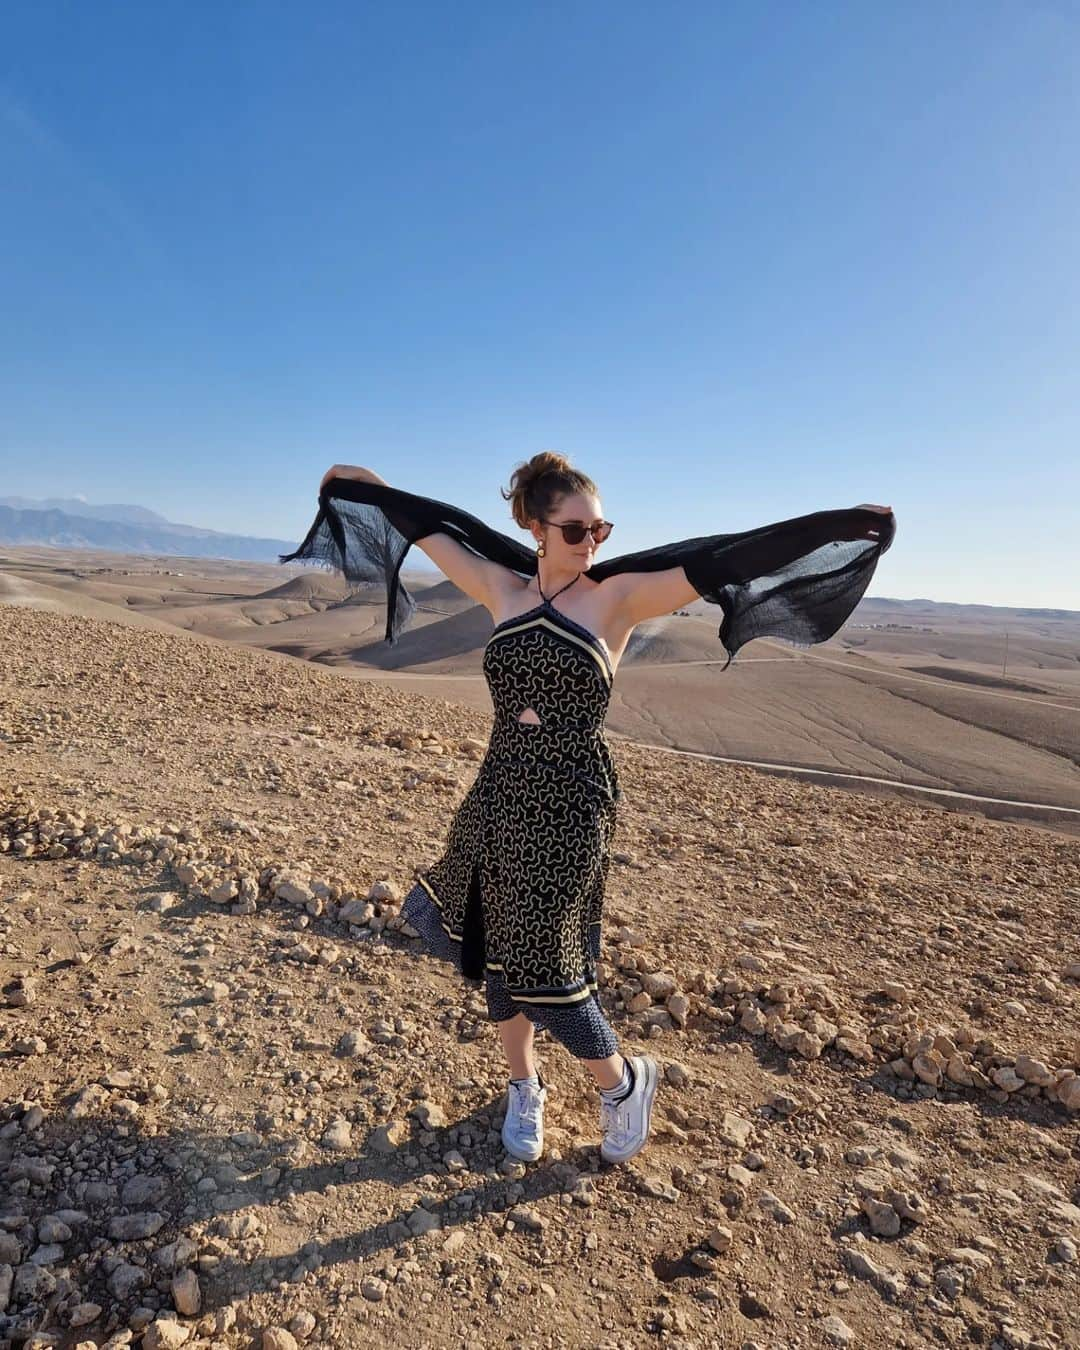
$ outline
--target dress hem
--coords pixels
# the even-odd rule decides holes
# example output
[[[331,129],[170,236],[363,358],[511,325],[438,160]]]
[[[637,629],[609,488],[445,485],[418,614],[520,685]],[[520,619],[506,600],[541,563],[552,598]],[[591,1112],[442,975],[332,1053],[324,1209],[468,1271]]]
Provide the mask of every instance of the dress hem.
[[[473,983],[478,982],[465,974],[462,965],[462,937],[451,930],[443,918],[443,906],[430,882],[423,876],[417,876],[415,883],[403,901],[401,917],[414,928],[432,954],[451,963],[463,977]],[[543,1007],[563,1008],[596,996],[599,990],[595,967],[590,965],[580,977],[563,986],[512,986],[501,980],[508,995],[515,1001]],[[485,971],[491,971],[502,979],[505,970],[501,963],[484,960]],[[600,927],[599,921],[589,924],[590,931]]]

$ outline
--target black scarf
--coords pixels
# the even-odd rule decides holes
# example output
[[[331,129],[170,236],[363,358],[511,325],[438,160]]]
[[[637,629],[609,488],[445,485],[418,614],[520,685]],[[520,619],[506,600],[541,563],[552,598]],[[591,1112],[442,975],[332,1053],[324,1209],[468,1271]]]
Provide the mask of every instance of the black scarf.
[[[652,572],[682,566],[689,582],[704,600],[720,605],[724,616],[717,636],[728,654],[727,669],[739,649],[753,638],[772,635],[802,646],[823,642],[837,632],[856,607],[895,534],[895,517],[859,507],[814,513],[736,533],[691,538],[593,563],[586,574],[597,582],[622,571]],[[475,554],[499,564],[525,579],[537,575],[537,553],[453,505],[370,481],[332,477],[320,492],[318,513],[297,551],[279,556],[280,562],[302,561],[340,571],[351,583],[385,583],[387,610],[385,639],[392,647],[411,619],[416,603],[398,577],[403,560],[413,542],[435,533],[446,533]]]

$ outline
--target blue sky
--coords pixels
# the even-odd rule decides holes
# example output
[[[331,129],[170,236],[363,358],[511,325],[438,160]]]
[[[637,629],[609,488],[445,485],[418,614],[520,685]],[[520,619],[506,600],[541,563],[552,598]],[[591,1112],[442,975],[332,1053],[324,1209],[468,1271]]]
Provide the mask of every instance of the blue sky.
[[[198,526],[299,540],[311,520],[321,474],[334,462],[366,463],[395,485],[456,503],[516,535],[499,490],[519,461],[544,448],[560,449],[595,479],[615,531],[600,556],[865,501],[892,504],[899,529],[869,594],[1080,609],[1080,379],[1080,6],[1065,0],[962,3],[705,3],[387,4],[9,3],[0,20],[0,493],[136,502]]]

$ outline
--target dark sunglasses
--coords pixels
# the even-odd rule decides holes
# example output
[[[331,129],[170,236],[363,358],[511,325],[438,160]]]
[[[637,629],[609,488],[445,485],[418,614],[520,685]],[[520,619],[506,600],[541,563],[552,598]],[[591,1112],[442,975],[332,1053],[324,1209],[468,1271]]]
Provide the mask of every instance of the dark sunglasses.
[[[558,526],[562,531],[565,542],[572,546],[581,543],[585,537],[586,533],[590,533],[595,543],[599,544],[609,536],[613,527],[613,522],[602,521],[587,526],[580,522],[569,522],[565,523],[546,520],[541,520],[541,523]]]

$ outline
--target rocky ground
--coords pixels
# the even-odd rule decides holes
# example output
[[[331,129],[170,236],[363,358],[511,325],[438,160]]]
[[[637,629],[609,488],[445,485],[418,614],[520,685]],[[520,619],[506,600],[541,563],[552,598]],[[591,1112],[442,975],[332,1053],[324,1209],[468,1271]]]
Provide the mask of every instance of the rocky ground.
[[[81,617],[0,605],[0,1337],[5,1345],[193,1347],[420,1346],[761,1347],[1079,1346],[1080,846],[1076,838],[614,745],[624,791],[608,896],[602,994],[626,1049],[653,1054],[663,1071],[653,1142],[625,1168],[598,1163],[598,1104],[586,1076],[556,1042],[537,1041],[549,1089],[546,1157],[530,1167],[511,1161],[498,1144],[506,1074],[480,992],[422,953],[397,910],[416,872],[433,863],[486,742],[486,718],[471,709],[360,682],[278,656]]]

